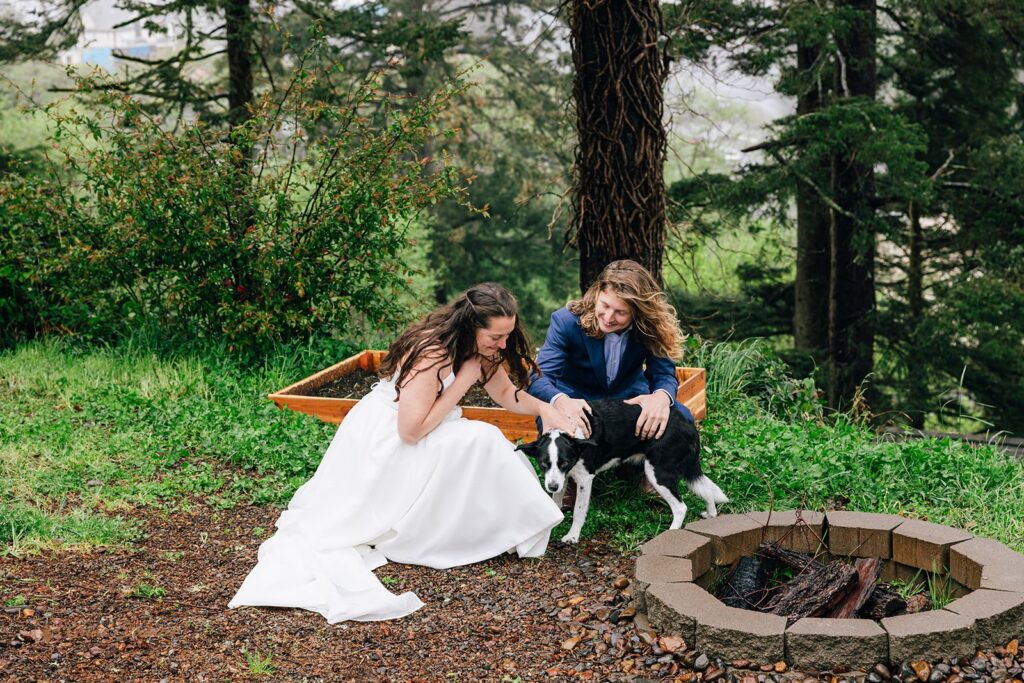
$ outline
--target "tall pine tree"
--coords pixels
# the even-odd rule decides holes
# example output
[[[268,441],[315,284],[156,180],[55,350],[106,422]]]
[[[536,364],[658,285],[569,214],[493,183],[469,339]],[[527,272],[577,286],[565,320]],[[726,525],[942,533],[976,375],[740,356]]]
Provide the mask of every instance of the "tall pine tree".
[[[665,189],[663,175],[666,135],[663,120],[663,90],[668,71],[667,55],[663,52],[661,7],[659,0],[573,0],[568,5],[575,79],[573,88],[578,139],[574,178],[572,222],[570,240],[580,254],[580,288],[585,290],[609,262],[627,257],[641,263],[660,281],[665,242]]]

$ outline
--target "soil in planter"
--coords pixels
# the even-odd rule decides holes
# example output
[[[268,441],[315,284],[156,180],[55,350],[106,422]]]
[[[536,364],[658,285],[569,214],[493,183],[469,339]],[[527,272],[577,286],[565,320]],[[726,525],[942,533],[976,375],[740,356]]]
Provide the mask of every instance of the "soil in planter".
[[[859,558],[852,563],[837,559],[822,564],[809,555],[788,550],[770,543],[762,543],[756,554],[738,559],[714,593],[728,606],[784,616],[791,621],[804,617],[880,619],[886,617],[931,610],[932,604],[926,592],[928,578],[924,577],[907,582],[878,583],[877,578],[883,562],[880,558]],[[937,588],[941,593],[943,579],[939,578]]]
[[[304,395],[319,397],[332,398],[359,399],[366,395],[380,378],[376,373],[357,369],[350,373],[343,375],[328,383],[310,390]],[[476,383],[467,393],[461,402],[462,406],[500,408],[487,394],[482,385]]]

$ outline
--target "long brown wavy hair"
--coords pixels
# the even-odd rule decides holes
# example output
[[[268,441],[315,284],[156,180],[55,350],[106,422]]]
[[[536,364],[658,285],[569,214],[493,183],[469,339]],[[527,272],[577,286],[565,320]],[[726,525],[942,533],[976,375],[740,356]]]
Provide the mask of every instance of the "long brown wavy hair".
[[[641,334],[645,346],[655,355],[679,361],[683,356],[682,346],[684,339],[675,310],[648,270],[635,261],[624,259],[609,263],[580,299],[569,302],[568,309],[580,318],[582,330],[590,337],[602,338],[595,311],[598,294],[605,290],[627,301],[633,314],[633,325]]]
[[[500,365],[504,365],[513,383],[521,390],[528,385],[530,371],[540,373],[532,357],[532,345],[518,318],[518,304],[514,296],[501,285],[494,283],[483,283],[474,286],[461,293],[448,304],[437,309],[410,327],[392,342],[379,367],[381,377],[391,377],[398,372],[395,384],[397,391],[408,381],[410,371],[422,357],[435,361],[425,369],[436,367],[437,381],[442,382],[441,372],[449,360],[452,364],[452,371],[457,373],[464,362],[476,353],[476,331],[487,327],[493,317],[515,317],[515,325],[506,342],[506,346],[493,356],[484,358],[481,384],[486,384]]]

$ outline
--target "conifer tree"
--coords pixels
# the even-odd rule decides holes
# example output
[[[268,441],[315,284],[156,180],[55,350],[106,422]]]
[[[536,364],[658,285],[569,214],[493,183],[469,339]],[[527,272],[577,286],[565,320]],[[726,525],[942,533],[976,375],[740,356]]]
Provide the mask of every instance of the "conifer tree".
[[[658,0],[573,0],[568,7],[575,70],[574,91],[578,145],[576,156],[570,241],[580,252],[580,288],[585,291],[609,261],[630,257],[643,265],[660,281],[665,241],[665,192],[663,172],[666,135],[663,120],[663,90],[668,71],[667,57],[663,52],[661,7]]]

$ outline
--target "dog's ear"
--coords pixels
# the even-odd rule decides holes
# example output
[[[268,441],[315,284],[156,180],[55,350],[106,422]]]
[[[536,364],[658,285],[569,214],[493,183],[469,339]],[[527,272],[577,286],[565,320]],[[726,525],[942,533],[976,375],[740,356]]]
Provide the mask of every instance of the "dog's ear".
[[[538,444],[536,440],[532,442],[522,443],[516,446],[515,450],[524,452],[529,455],[532,455],[536,453]]]
[[[598,443],[592,439],[586,438],[588,439],[573,439],[572,443],[575,448],[581,448],[587,446],[593,446],[597,447]]]

